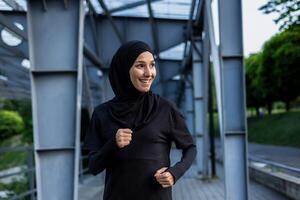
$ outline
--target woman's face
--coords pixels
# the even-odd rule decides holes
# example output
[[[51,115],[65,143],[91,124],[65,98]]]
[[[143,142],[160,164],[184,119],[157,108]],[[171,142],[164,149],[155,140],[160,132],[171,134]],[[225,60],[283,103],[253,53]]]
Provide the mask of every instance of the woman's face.
[[[138,56],[133,65],[130,69],[129,72],[131,81],[134,86],[138,91],[143,92],[148,92],[150,89],[152,83],[156,75],[155,62],[152,53],[148,52],[143,52]]]

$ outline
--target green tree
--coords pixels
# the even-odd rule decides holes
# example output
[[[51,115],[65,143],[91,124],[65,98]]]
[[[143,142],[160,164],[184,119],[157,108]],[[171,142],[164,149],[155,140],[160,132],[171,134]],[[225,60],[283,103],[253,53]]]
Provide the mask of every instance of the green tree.
[[[300,93],[300,78],[300,69],[299,65],[300,61],[300,27],[295,27],[275,35],[269,41],[265,43],[263,50],[262,59],[262,65],[259,76],[264,89],[267,89],[266,92],[267,97],[285,102],[287,111],[290,107],[290,102],[294,100]]]
[[[300,11],[300,1],[298,0],[269,0],[268,2],[259,8],[259,10],[262,10],[265,14],[276,13],[278,14],[278,17],[274,20],[276,24],[280,23],[280,30],[288,29],[289,28],[293,26],[298,25],[300,24],[300,17],[299,13]]]
[[[263,89],[260,84],[258,77],[258,70],[261,64],[261,57],[262,53],[260,51],[259,53],[250,55],[245,61],[246,71],[246,81],[247,101],[247,106],[250,107],[254,107],[256,111],[256,114],[259,115],[259,107],[263,106],[264,104],[264,100]]]
[[[5,110],[9,110],[18,112],[21,116],[24,122],[24,129],[22,132],[22,139],[24,143],[29,143],[29,144],[33,142],[33,134],[32,117],[32,113],[31,102],[29,101],[25,101],[4,99],[0,99],[0,106]]]
[[[24,128],[24,123],[19,113],[12,111],[3,110],[1,111],[0,112],[0,138],[3,139],[13,136],[13,135],[20,134]]]

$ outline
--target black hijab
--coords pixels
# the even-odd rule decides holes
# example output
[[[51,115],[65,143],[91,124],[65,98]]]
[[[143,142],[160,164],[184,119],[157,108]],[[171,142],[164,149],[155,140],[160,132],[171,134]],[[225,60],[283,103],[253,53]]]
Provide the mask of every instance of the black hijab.
[[[131,41],[122,45],[117,51],[113,57],[110,65],[109,74],[109,78],[111,86],[116,96],[109,102],[110,110],[109,108],[110,115],[120,126],[120,128],[128,128],[135,129],[142,126],[147,124],[155,117],[158,112],[159,96],[152,93],[152,91],[145,92],[141,92],[136,89],[133,85],[130,79],[129,71],[138,56],[142,53],[147,51],[153,54],[151,48],[145,43],[141,41]]]

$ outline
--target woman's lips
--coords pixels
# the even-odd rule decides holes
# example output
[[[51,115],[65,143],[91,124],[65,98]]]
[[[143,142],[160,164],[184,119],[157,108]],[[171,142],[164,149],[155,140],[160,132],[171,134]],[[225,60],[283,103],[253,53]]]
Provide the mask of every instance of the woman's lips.
[[[139,79],[139,81],[145,84],[146,84],[150,83],[152,79]]]

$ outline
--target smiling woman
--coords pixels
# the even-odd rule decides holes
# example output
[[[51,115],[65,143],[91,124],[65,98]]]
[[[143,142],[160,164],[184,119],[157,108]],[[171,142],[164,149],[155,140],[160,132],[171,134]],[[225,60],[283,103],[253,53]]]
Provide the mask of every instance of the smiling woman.
[[[89,169],[92,174],[96,175],[106,169],[104,194],[103,199],[108,200],[172,200],[172,187],[191,165],[196,155],[196,148],[192,138],[187,128],[183,117],[174,104],[154,93],[150,89],[153,81],[156,75],[155,62],[151,48],[143,42],[139,41],[132,41],[124,44],[119,48],[113,57],[109,71],[109,77],[112,88],[116,96],[111,100],[100,105],[95,108],[84,144],[85,148],[89,150]],[[177,148],[183,150],[181,161],[170,167],[170,151],[172,142],[175,142]]]

